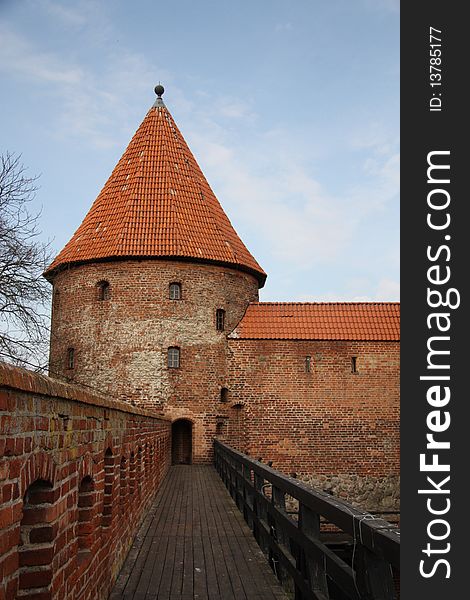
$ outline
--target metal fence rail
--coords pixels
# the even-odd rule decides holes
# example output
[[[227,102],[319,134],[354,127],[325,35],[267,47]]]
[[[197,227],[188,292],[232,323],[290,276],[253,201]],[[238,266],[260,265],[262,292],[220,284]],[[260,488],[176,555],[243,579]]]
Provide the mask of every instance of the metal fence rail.
[[[287,589],[293,592],[296,600],[396,600],[396,595],[393,572],[399,572],[399,556],[400,536],[398,530],[390,524],[329,495],[314,489],[267,466],[215,440],[214,445],[214,460],[216,469],[244,517],[277,576]],[[349,558],[340,556],[324,542],[320,524],[321,516],[350,537],[351,551]],[[298,501],[297,520],[286,511],[286,496],[290,496]]]

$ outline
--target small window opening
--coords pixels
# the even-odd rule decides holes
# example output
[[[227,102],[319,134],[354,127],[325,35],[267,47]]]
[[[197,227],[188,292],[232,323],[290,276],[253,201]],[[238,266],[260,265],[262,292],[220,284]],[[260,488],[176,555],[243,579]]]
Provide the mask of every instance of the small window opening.
[[[310,371],[311,373],[311,363],[312,361],[311,356],[306,356],[305,359],[305,372],[309,373]]]
[[[180,300],[182,297],[181,288],[181,284],[176,282],[174,282],[170,284],[169,289],[169,298],[172,300]]]
[[[71,347],[67,349],[67,368],[70,369],[74,369],[75,367],[75,349]]]
[[[127,481],[126,477],[127,467],[127,460],[123,455],[120,462],[120,502],[121,512],[124,512],[125,508],[127,493]]]
[[[351,356],[351,371],[352,373],[356,373],[358,372],[357,367],[357,357],[353,356],[352,358]]]
[[[78,518],[77,527],[78,549],[78,558],[80,562],[91,560],[91,552],[95,539],[95,509],[95,489],[93,479],[89,476],[85,476],[80,483],[78,491]]]
[[[114,472],[114,459],[112,451],[109,447],[105,452],[104,459],[104,494],[103,507],[102,524],[105,528],[111,526],[113,511],[113,494]]]
[[[225,435],[227,431],[227,421],[224,417],[224,419],[219,419],[216,423],[216,435]]]
[[[223,331],[225,328],[225,310],[221,309],[217,309],[216,312],[216,329],[219,331]]]
[[[52,588],[54,548],[57,528],[56,518],[57,518],[55,501],[58,497],[58,489],[54,490],[52,485],[49,481],[38,479],[28,487],[23,500],[23,511],[19,529],[19,541],[18,546],[20,594],[7,595],[11,598],[52,598]],[[39,594],[38,587],[43,588]]]
[[[129,462],[129,495],[131,496],[133,495],[135,490],[136,472],[136,466],[135,453],[131,451]]]
[[[109,300],[110,298],[110,286],[109,282],[105,281],[102,281],[97,284],[98,290],[98,299],[101,301]]]
[[[137,490],[140,495],[141,493],[142,479],[144,472],[143,458],[143,454],[142,447],[138,446],[137,457],[136,472],[137,486]]]
[[[228,399],[229,392],[228,388],[224,387],[222,387],[220,393],[220,401],[223,402],[228,402],[229,397]]]
[[[168,350],[168,368],[179,368],[180,366],[180,349],[177,347],[170,347]]]

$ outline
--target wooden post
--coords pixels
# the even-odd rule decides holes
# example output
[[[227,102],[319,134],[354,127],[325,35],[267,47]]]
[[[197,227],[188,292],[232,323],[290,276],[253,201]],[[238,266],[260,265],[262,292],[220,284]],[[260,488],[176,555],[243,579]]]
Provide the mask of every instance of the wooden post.
[[[355,562],[354,567],[356,574],[356,582],[361,594],[362,600],[396,600],[396,595],[391,566],[388,562],[380,558],[358,542],[358,546],[355,553]]]
[[[274,529],[272,533],[278,543],[283,545],[286,551],[290,552],[290,546],[289,539],[285,534],[282,528],[280,521],[275,520],[273,525]],[[272,504],[285,513],[286,507],[285,496],[285,492],[281,489],[273,485],[272,488]],[[278,561],[276,567],[276,574],[281,582],[285,582],[287,579],[287,572],[283,566],[280,558],[273,556],[272,561]]]
[[[244,512],[243,499],[243,467],[242,463],[237,461],[235,467],[235,484],[236,494],[235,499],[237,506],[242,513]]]
[[[251,530],[253,530],[253,520],[251,511],[253,510],[253,485],[251,481],[251,469],[247,466],[243,464],[243,489],[244,511],[244,517]]]
[[[326,576],[323,560],[309,555],[302,548],[303,559],[299,556],[298,561],[303,564],[296,566],[300,566],[305,579],[309,582],[311,589],[315,592],[319,592],[325,596],[325,598],[329,598]],[[301,503],[299,503],[299,529],[306,535],[314,540],[318,540],[320,535],[320,515],[314,512]]]
[[[255,496],[254,505],[254,511],[260,521],[267,525],[267,516],[266,509],[263,502],[261,501]],[[267,556],[268,554],[268,543],[266,539],[265,533],[263,529],[259,528],[257,531],[257,541],[264,554]],[[254,479],[255,490],[264,496],[263,492],[264,478],[259,475],[255,472]]]

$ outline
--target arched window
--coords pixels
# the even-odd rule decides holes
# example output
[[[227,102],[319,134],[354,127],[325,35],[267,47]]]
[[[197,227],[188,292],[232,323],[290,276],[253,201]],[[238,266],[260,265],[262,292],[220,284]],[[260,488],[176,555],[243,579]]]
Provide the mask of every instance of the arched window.
[[[149,459],[150,463],[149,476],[153,477],[155,469],[155,459],[154,461],[155,453],[154,445],[153,441],[150,445],[150,452]]]
[[[137,478],[137,489],[139,494],[141,493],[142,487],[142,481],[144,473],[143,468],[143,454],[142,447],[138,446],[137,457],[137,466],[136,470]]]
[[[123,513],[125,509],[126,500],[127,494],[127,480],[126,478],[127,462],[126,458],[122,455],[120,463],[120,501],[121,513]]]
[[[354,356],[352,357],[351,358],[351,372],[353,373],[357,373],[358,371],[357,362],[357,358],[358,357]]]
[[[28,487],[24,497],[22,518],[20,526],[20,538],[18,548],[20,569],[19,574],[19,588],[21,592],[21,598],[40,597],[36,594],[38,588],[42,588],[41,593],[41,598],[52,598],[51,582],[53,577],[52,566],[54,555],[54,545],[57,527],[54,503],[59,494],[59,490],[54,491],[51,483],[47,481],[38,479]],[[15,598],[20,596],[15,594]]]
[[[218,420],[216,424],[216,435],[224,435],[226,432],[226,424],[225,420]]]
[[[216,312],[216,329],[219,331],[223,331],[225,328],[225,310],[221,309],[217,309]]]
[[[79,561],[85,561],[91,559],[91,552],[95,536],[95,525],[94,521],[95,511],[95,489],[93,479],[89,476],[85,476],[81,481],[78,492],[78,527],[77,531],[78,543]]]
[[[114,459],[111,448],[107,448],[104,458],[104,491],[103,514],[102,523],[103,527],[110,527],[112,520],[113,492],[114,474]]]
[[[129,494],[131,497],[134,493],[135,489],[135,478],[136,472],[135,474],[136,469],[135,456],[134,452],[131,452],[130,456],[129,465]]]
[[[98,291],[98,300],[102,301],[109,300],[110,298],[110,286],[109,282],[102,280],[104,281],[100,281],[97,285]]]
[[[67,368],[70,369],[74,369],[75,367],[75,349],[71,347],[70,346],[67,350]]]
[[[146,441],[144,448],[144,476],[146,479],[149,478],[150,474],[150,468],[151,464],[150,459],[150,444]]]
[[[180,348],[176,347],[171,347],[169,348],[168,349],[168,355],[167,362],[168,368],[179,368],[180,366]]]
[[[229,392],[228,388],[224,387],[222,387],[220,391],[220,401],[223,402],[228,402],[228,396]]]
[[[310,355],[306,355],[308,356],[305,356],[305,372],[309,373],[310,371],[311,373],[312,362],[312,358]]]
[[[171,282],[169,286],[169,298],[172,300],[179,300],[183,297],[182,296],[181,284],[177,282]]]

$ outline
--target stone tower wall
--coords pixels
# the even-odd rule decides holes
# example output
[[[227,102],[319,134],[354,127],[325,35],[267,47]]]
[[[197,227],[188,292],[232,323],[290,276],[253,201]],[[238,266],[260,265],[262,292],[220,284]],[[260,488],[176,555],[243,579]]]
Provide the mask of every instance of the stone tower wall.
[[[183,418],[193,422],[193,463],[210,461],[213,439],[219,423],[220,431],[226,430],[227,420],[239,417],[229,403],[221,402],[221,387],[227,387],[227,364],[228,354],[227,335],[241,319],[249,302],[258,300],[258,281],[249,274],[220,266],[163,260],[125,260],[112,262],[96,262],[66,269],[55,276],[52,322],[50,372],[52,376],[89,387],[142,407],[155,409],[173,420]],[[180,368],[167,368],[168,347],[180,347]],[[170,300],[168,287],[173,281],[181,284],[182,296],[181,300]],[[225,331],[216,331],[216,309],[225,309]],[[109,299],[99,300],[99,282],[109,282]],[[68,351],[74,349],[74,366],[70,368]]]

